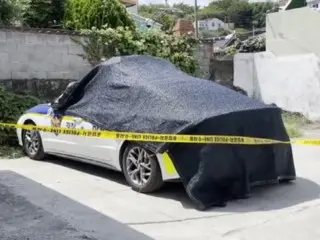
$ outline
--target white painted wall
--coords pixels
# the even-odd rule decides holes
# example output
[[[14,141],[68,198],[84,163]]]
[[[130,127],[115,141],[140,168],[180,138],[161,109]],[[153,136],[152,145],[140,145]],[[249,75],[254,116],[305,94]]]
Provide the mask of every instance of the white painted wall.
[[[277,57],[270,52],[261,52],[263,53],[245,54],[236,54],[234,58],[234,85],[241,88],[247,92],[249,96],[263,101],[269,104],[274,103],[285,110],[301,113],[311,120],[316,121],[320,121],[320,58],[315,54],[309,54]]]
[[[278,56],[283,56],[290,55],[314,53],[320,57],[320,33],[319,29],[320,23],[320,14],[319,12],[308,7],[289,10],[268,14],[266,20],[266,49]]]
[[[17,79],[60,79],[77,80],[85,75],[89,71],[91,67],[87,60],[83,59],[84,52],[81,46],[73,42],[69,35],[46,34],[42,33],[22,32],[10,30],[0,30],[0,80]]]

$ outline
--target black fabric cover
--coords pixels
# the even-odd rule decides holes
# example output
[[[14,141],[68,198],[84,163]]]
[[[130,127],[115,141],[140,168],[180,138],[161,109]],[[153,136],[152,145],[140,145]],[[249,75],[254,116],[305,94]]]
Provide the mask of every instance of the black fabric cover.
[[[281,116],[281,110],[275,106],[265,104],[210,81],[192,77],[179,70],[172,64],[165,60],[148,56],[124,56],[113,58],[93,68],[91,72],[68,91],[62,99],[53,106],[57,111],[64,111],[68,114],[79,116],[105,130],[153,133],[161,133],[216,134],[270,138],[285,141],[289,140]],[[155,152],[161,152],[168,151],[191,199],[202,209],[215,205],[224,205],[228,199],[233,198],[246,197],[250,195],[250,187],[254,184],[275,181],[281,178],[285,180],[295,180],[295,169],[292,154],[291,145],[286,144],[246,146],[241,145],[191,144],[177,144],[155,143],[140,143],[145,147]]]

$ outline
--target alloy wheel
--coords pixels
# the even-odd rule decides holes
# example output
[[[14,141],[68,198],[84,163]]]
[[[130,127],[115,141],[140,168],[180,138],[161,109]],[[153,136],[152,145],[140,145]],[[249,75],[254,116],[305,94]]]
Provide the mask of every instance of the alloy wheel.
[[[152,171],[151,164],[151,160],[153,156],[154,158],[153,154],[149,154],[146,150],[140,147],[135,147],[129,150],[126,160],[126,169],[128,174],[130,178],[133,183],[139,186],[144,186],[149,180],[151,176]]]
[[[40,142],[39,133],[38,135],[37,131],[29,131],[29,130],[25,132],[24,138],[25,150],[31,155],[35,155],[39,152],[40,146]]]

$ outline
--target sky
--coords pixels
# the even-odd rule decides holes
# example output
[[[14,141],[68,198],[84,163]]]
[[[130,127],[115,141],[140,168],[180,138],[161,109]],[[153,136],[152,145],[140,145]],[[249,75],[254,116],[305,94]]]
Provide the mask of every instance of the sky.
[[[186,4],[193,5],[194,5],[195,0],[194,2],[194,0],[168,0],[168,2],[169,4],[180,3],[182,2]],[[139,4],[144,4],[155,3],[153,4],[160,3],[165,3],[165,0],[138,0]],[[198,0],[198,5],[200,6],[204,6],[208,5],[209,2],[213,0]]]

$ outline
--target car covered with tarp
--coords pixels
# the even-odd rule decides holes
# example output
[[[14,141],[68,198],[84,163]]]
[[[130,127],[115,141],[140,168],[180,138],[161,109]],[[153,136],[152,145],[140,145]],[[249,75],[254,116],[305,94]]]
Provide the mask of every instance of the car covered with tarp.
[[[142,133],[169,134],[209,135],[238,136],[290,141],[281,116],[281,109],[273,105],[268,105],[220,85],[213,81],[194,77],[185,73],[168,61],[157,57],[133,55],[112,58],[95,66],[85,77],[74,84],[50,105],[53,112],[58,112],[63,115],[78,117],[94,125],[97,129],[110,131]],[[254,145],[232,144],[180,143],[154,142],[134,142],[153,154],[167,154],[170,158],[175,169],[189,196],[199,209],[205,209],[212,206],[224,206],[229,199],[250,197],[252,185],[271,183],[294,180],[296,176],[291,144],[266,144]]]

